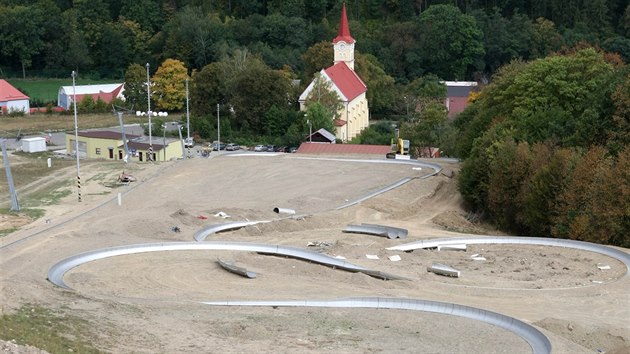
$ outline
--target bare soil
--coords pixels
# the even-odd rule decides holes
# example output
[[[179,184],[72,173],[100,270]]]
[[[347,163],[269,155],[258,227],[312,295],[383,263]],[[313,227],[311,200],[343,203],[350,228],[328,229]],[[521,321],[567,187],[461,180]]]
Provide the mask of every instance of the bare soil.
[[[290,154],[277,156],[225,156],[157,164],[125,166],[139,181],[124,185],[112,183],[123,168],[85,168],[84,201],[78,204],[76,190],[57,205],[47,207],[46,217],[22,226],[21,230],[0,239],[0,304],[3,312],[10,312],[29,302],[81,317],[92,324],[95,346],[112,353],[284,352],[317,353],[413,352],[450,353],[531,353],[531,349],[522,338],[491,325],[445,315],[396,310],[246,307],[219,307],[200,305],[200,301],[333,299],[348,297],[399,297],[450,302],[498,312],[532,324],[548,336],[556,353],[630,353],[630,278],[624,265],[613,258],[590,252],[564,248],[521,245],[469,245],[466,251],[417,250],[409,253],[389,251],[387,247],[423,239],[460,236],[464,233],[497,235],[501,233],[468,220],[454,179],[443,174],[425,179],[418,179],[341,211],[334,208],[406,177],[421,177],[430,171],[409,166],[360,162],[305,159]],[[411,280],[386,281],[288,258],[233,251],[197,251],[157,252],[115,257],[87,263],[68,272],[64,279],[73,291],[59,289],[46,280],[47,270],[57,261],[85,251],[128,244],[193,240],[194,231],[211,224],[245,220],[276,220],[271,222],[209,236],[208,240],[239,241],[294,246],[343,257],[357,265],[406,277]],[[369,223],[408,228],[409,236],[404,240],[341,232],[348,224]],[[223,270],[216,262],[219,257],[258,273],[256,279],[246,279]],[[459,278],[444,277],[426,271],[433,262],[443,263],[462,271]],[[273,212],[274,207],[294,209],[305,217],[279,220],[282,216]],[[447,169],[457,174],[457,164],[442,162]],[[54,175],[55,179],[74,178],[71,168],[66,175]],[[117,193],[122,195],[122,205],[117,205]],[[388,260],[397,254],[401,261]],[[475,254],[486,260],[473,260]],[[229,218],[216,216],[221,211]]]

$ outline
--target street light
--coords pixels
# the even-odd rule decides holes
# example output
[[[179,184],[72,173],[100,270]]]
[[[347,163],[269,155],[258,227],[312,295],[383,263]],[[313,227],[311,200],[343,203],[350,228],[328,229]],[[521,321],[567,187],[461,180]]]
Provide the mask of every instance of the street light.
[[[151,117],[150,94],[150,86],[149,71],[149,67],[150,67],[149,63],[146,63],[147,85],[147,113],[149,117],[149,152],[150,160],[152,157],[153,150],[152,145],[152,128]]]
[[[220,106],[217,102],[217,152],[220,153],[220,112],[219,110]]]
[[[186,123],[187,135],[186,144],[188,145],[192,145],[191,143],[190,132],[190,128],[189,107],[189,93],[188,84],[189,80],[187,79],[185,80],[186,96]]]
[[[77,168],[77,177],[78,199],[79,203],[82,201],[81,192],[80,171],[79,152],[78,129],[78,124],[76,100],[76,88],[75,84],[76,72],[72,71],[73,95],[74,118],[75,132],[75,149]]]
[[[136,116],[141,117],[145,116],[145,113],[149,118],[149,148],[147,154],[148,157],[147,160],[148,161],[152,160],[153,156],[152,139],[152,129],[151,116],[167,117],[168,116],[168,112],[153,112],[149,111],[145,112],[141,111],[136,111]]]
[[[164,157],[163,160],[166,161],[166,146],[165,137],[166,127],[167,127],[165,123],[163,126],[162,124],[163,132],[163,153]]]
[[[307,123],[309,126],[309,142],[312,142],[312,124],[308,118],[308,114],[305,114],[305,116],[307,119]]]

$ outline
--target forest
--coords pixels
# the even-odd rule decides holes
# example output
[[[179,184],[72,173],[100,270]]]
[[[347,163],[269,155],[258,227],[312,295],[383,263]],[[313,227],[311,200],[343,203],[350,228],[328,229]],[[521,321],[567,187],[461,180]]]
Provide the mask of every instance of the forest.
[[[74,69],[82,77],[126,81],[126,105],[138,110],[146,109],[147,64],[151,74],[153,108],[182,112],[185,108],[185,82],[189,81],[192,134],[210,140],[216,133],[219,113],[222,137],[245,146],[257,143],[296,146],[308,131],[304,113],[298,111],[297,98],[318,71],[332,64],[332,38],[336,37],[342,4],[347,8],[351,34],[356,40],[356,70],[367,86],[372,124],[352,143],[388,144],[396,126],[416,151],[437,145],[443,154],[464,160],[457,183],[471,211],[470,219],[485,219],[514,234],[568,238],[630,247],[630,69],[630,5],[625,0],[345,0],[135,0],[0,0],[0,77],[68,77]],[[478,81],[480,89],[468,99],[472,104],[453,121],[448,120],[443,102],[447,91],[441,80]],[[334,96],[308,101],[307,112],[315,128],[328,127],[334,114]],[[93,102],[81,102],[82,111],[93,109]]]

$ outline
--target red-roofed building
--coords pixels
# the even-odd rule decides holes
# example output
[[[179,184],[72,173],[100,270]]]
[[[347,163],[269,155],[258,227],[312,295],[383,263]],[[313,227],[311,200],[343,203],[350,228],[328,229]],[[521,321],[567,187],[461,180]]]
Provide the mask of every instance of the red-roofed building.
[[[78,105],[85,97],[90,97],[96,102],[99,98],[106,103],[110,103],[117,98],[124,99],[123,93],[124,89],[124,83],[116,83],[114,84],[84,85],[64,86],[60,87],[58,94],[58,106],[66,110],[72,109],[73,98],[76,93],[76,99]]]
[[[319,73],[323,79],[331,83],[332,88],[340,98],[342,106],[334,118],[335,134],[341,141],[346,142],[357,136],[362,130],[369,126],[369,109],[366,95],[367,87],[354,70],[354,51],[355,41],[350,34],[345,5],[343,4],[338,34],[332,41],[334,52],[334,65],[326,69],[322,69]],[[306,110],[306,100],[315,86],[315,79],[300,96],[299,100],[301,110]]]
[[[306,142],[301,144],[295,153],[310,154],[321,154],[344,155],[376,155],[381,158],[385,156],[386,154],[391,152],[391,147],[387,145],[345,144],[325,144],[314,142]]]
[[[447,96],[445,103],[448,113],[448,118],[452,120],[454,119],[456,115],[463,111],[468,106],[470,93],[477,90],[477,82],[444,81],[443,83],[447,86]]]
[[[21,112],[28,114],[30,112],[30,108],[29,97],[24,94],[17,89],[5,80],[0,79],[0,109],[2,113]]]

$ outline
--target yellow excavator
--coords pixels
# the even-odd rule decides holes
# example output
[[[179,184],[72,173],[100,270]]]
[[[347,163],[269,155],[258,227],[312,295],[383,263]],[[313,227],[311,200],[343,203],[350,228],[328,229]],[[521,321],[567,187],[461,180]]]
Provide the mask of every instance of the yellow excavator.
[[[395,138],[397,139],[392,138],[391,143],[392,152],[386,154],[386,158],[395,159],[410,159],[409,152],[410,145],[410,141],[400,138]]]

